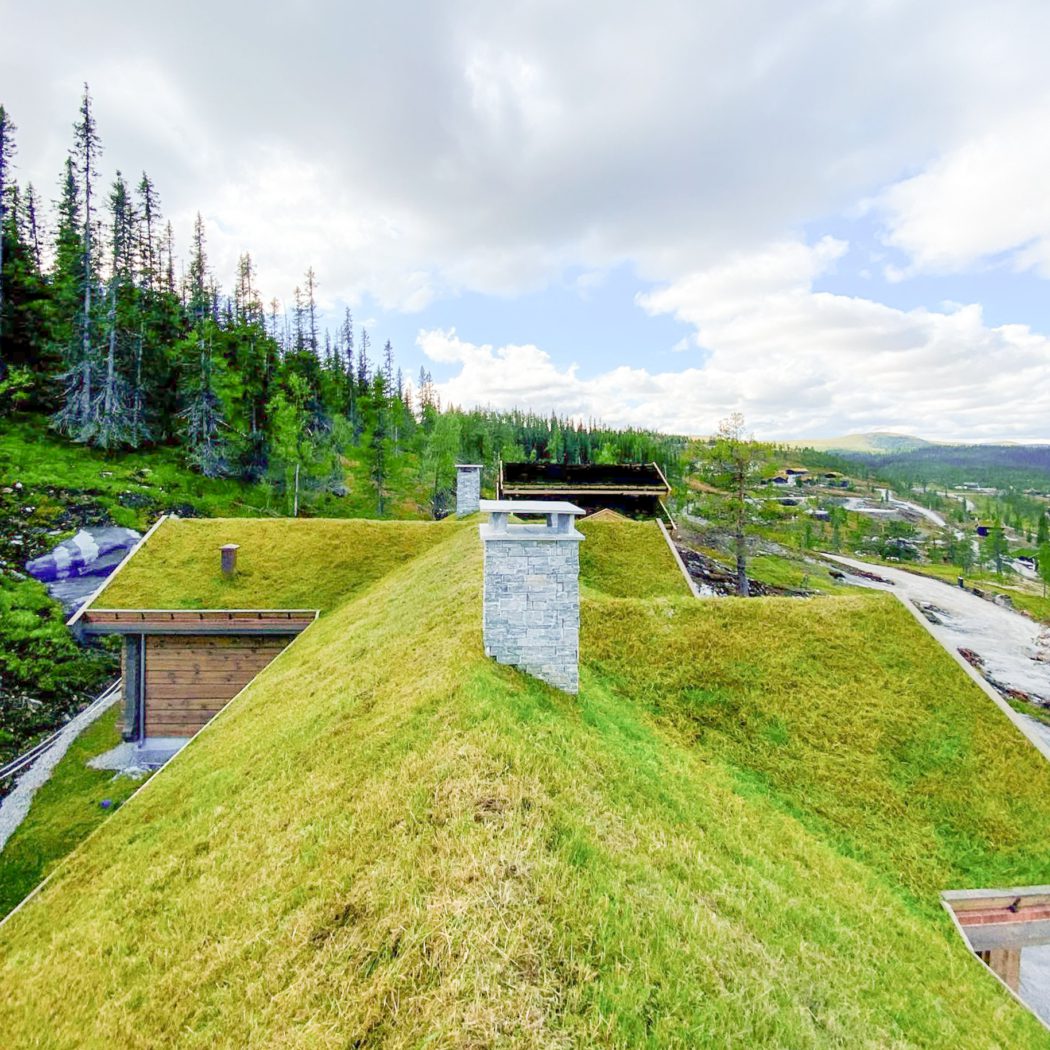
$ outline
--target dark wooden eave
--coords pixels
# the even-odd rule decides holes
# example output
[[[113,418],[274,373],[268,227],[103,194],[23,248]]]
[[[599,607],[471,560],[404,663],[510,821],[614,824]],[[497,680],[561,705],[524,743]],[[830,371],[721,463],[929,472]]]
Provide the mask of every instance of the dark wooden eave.
[[[1035,886],[1022,888],[957,891],[947,891],[942,894],[943,901],[958,923],[974,950],[979,952],[1003,948],[1017,948],[1050,943],[1050,886]]]
[[[318,617],[318,610],[174,610],[86,609],[80,618],[80,625],[86,634],[151,634],[216,635],[294,635],[300,633]]]

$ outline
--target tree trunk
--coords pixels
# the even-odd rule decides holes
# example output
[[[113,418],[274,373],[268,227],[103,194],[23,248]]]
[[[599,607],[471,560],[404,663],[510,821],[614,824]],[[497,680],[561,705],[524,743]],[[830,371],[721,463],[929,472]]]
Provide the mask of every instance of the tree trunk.
[[[296,463],[294,474],[293,518],[298,516],[299,494],[299,487],[300,467],[299,463]]]
[[[133,402],[132,436],[134,447],[138,446],[140,442],[141,409],[142,399],[142,372],[143,338],[142,329],[140,325],[140,332],[137,345],[136,356],[136,369],[135,392]]]
[[[749,583],[746,570],[746,556],[747,552],[746,527],[747,506],[746,501],[746,471],[741,467],[737,480],[738,486],[738,513],[735,537],[736,543],[736,555],[737,589],[738,596],[749,597]]]
[[[749,582],[746,570],[746,537],[742,531],[738,531],[736,535],[736,558],[737,590],[738,596],[749,597]]]
[[[103,399],[103,418],[106,423],[112,423],[116,408],[115,401],[115,379],[116,315],[116,283],[114,279],[111,295],[111,301],[109,317],[109,331],[107,361],[106,378]]]

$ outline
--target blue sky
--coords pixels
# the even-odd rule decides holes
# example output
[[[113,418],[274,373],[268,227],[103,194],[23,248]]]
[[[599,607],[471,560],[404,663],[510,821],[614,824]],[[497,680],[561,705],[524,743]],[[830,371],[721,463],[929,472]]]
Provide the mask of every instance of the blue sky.
[[[19,175],[53,197],[83,81],[90,83],[105,149],[101,178],[148,169],[184,250],[198,210],[205,220],[212,269],[229,283],[239,253],[251,250],[264,293],[288,304],[308,265],[319,275],[322,306],[335,323],[348,303],[378,350],[389,337],[407,374],[429,367],[446,401],[532,409],[700,434],[737,409],[760,437],[814,437],[882,428],[949,440],[1050,440],[1050,193],[1050,81],[1045,72],[1050,6],[1038,0],[963,5],[953,0],[738,0],[527,2],[414,2],[188,3],[174,13],[123,0],[54,0],[46,10],[0,0],[10,39],[48,39],[48,47],[5,54],[3,101],[19,126]]]
[[[641,280],[630,264],[619,264],[596,281],[579,282],[583,271],[570,268],[555,285],[510,296],[465,292],[434,302],[415,315],[382,310],[374,300],[366,299],[352,310],[357,321],[376,320],[370,332],[373,343],[390,339],[406,362],[405,367],[414,377],[421,366],[429,368],[436,380],[445,380],[456,371],[454,366],[428,360],[415,344],[419,330],[455,328],[465,338],[505,344],[537,344],[559,361],[579,364],[582,373],[594,375],[613,367],[645,361],[652,367],[671,370],[679,366],[682,351],[674,348],[693,333],[690,326],[667,316],[650,316],[635,303],[636,294],[654,289],[655,284]]]

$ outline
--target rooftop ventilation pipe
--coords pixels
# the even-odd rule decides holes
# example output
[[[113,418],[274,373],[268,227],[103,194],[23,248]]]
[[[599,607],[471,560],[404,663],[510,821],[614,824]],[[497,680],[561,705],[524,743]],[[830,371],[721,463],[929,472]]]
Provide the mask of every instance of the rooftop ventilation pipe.
[[[230,543],[224,545],[220,548],[221,552],[221,570],[224,577],[232,577],[236,571],[237,552],[239,548],[238,544]]]

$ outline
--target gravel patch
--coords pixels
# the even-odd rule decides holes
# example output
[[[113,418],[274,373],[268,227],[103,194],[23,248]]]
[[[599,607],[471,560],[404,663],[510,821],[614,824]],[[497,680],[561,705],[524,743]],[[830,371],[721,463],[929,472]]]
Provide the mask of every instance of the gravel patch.
[[[36,760],[18,779],[14,787],[0,804],[0,853],[28,813],[36,791],[49,780],[55,768],[79,734],[119,701],[121,694],[119,686],[114,688],[71,720],[63,729],[53,745]]]

